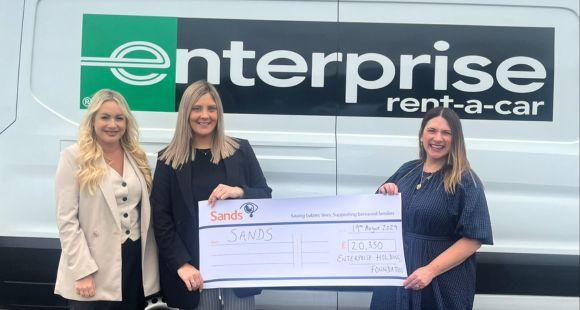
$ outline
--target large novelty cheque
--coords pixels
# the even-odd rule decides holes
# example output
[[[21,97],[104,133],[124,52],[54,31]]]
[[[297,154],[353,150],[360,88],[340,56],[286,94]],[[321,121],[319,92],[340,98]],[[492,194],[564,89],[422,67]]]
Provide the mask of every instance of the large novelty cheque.
[[[359,195],[310,198],[282,199],[226,200],[218,201],[213,209],[204,201],[199,203],[200,268],[205,288],[305,286],[401,286],[407,275],[402,242],[401,197],[382,195]]]

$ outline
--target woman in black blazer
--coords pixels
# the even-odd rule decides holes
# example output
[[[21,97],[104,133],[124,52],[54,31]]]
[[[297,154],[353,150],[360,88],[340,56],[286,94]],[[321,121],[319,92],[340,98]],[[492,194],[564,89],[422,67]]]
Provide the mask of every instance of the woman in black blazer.
[[[223,109],[219,95],[214,87],[205,81],[198,81],[189,86],[183,94],[180,104],[175,134],[167,148],[160,152],[154,176],[151,202],[155,234],[159,250],[161,288],[169,306],[184,309],[254,309],[254,295],[259,294],[261,290],[256,288],[236,289],[209,289],[202,292],[203,278],[199,271],[198,202],[207,199],[212,206],[218,200],[232,198],[271,198],[271,193],[255,155],[247,140],[231,138],[225,135],[224,130]]]

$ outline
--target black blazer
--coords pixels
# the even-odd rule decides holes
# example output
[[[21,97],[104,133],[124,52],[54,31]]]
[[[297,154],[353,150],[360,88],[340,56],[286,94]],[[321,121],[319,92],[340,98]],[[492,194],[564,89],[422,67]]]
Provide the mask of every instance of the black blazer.
[[[189,263],[199,269],[199,254],[198,207],[192,193],[192,176],[191,161],[176,170],[158,159],[154,176],[152,192],[150,197],[154,230],[159,252],[161,289],[169,306],[188,309],[197,307],[199,300],[199,295],[197,291],[189,292],[177,273],[177,269],[185,263]],[[224,160],[226,175],[226,185],[241,187],[244,191],[244,198],[271,198],[271,189],[268,185],[254,153],[248,141],[241,139],[237,139],[240,145],[239,149],[231,156]],[[261,293],[261,288],[234,289],[235,294],[239,297],[245,297]]]

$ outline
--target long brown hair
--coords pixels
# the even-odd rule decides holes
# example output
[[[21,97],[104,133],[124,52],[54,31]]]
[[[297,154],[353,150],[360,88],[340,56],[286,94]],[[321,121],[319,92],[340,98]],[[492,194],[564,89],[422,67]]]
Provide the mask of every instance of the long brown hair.
[[[204,80],[200,80],[188,86],[185,91],[181,99],[178,112],[176,128],[173,137],[171,141],[160,157],[167,165],[171,165],[176,170],[189,160],[194,160],[195,156],[195,151],[194,142],[195,136],[191,127],[189,120],[190,115],[194,105],[203,95],[210,94],[216,104],[218,117],[216,127],[213,133],[211,150],[212,156],[211,160],[214,164],[218,164],[220,160],[233,155],[239,147],[239,143],[232,138],[225,135],[223,111],[223,106],[219,94],[213,85]]]
[[[446,192],[451,194],[455,193],[456,186],[461,181],[461,177],[463,173],[470,170],[470,165],[467,157],[463,132],[461,123],[459,117],[452,109],[443,107],[437,107],[428,111],[423,118],[419,132],[419,153],[420,159],[424,162],[426,162],[427,154],[421,142],[421,137],[428,122],[432,119],[439,116],[445,119],[450,126],[452,138],[451,148],[447,157],[446,163],[442,169],[444,176],[444,187]]]

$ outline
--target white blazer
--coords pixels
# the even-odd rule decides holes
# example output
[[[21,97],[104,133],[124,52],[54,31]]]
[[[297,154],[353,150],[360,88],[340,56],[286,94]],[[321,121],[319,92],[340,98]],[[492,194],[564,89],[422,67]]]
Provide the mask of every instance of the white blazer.
[[[75,144],[62,151],[56,174],[55,182],[57,210],[57,221],[62,249],[54,293],[73,300],[101,300],[118,301],[122,300],[121,246],[122,234],[117,206],[112,185],[107,174],[93,195],[85,191],[81,192],[75,175],[79,168],[76,161],[79,153],[79,146]],[[127,154],[130,163],[138,176],[142,190],[140,218],[141,224],[141,243],[143,287],[146,297],[159,291],[159,280],[157,248],[151,223],[151,209],[145,180],[132,157]],[[93,297],[85,298],[77,294],[74,285],[76,281],[90,274],[94,274],[96,293]]]

